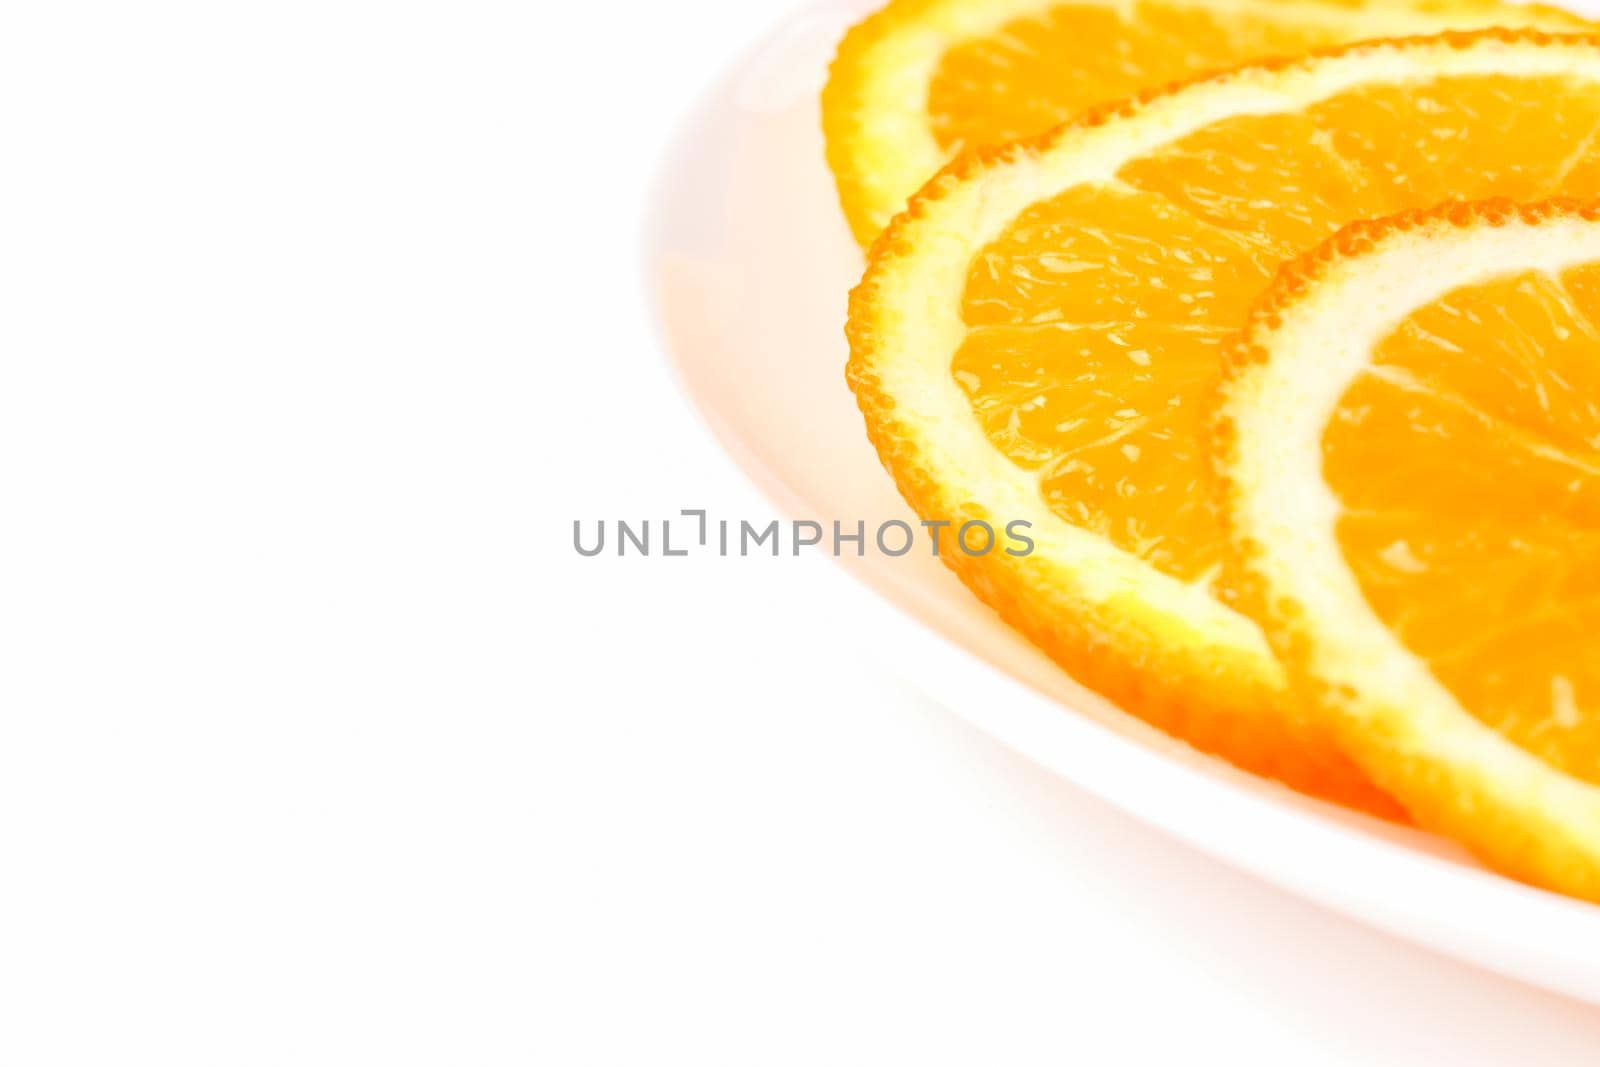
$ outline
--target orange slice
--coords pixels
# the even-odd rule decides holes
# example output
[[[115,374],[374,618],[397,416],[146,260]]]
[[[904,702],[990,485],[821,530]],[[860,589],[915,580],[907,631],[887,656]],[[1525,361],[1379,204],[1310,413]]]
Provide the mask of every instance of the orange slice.
[[[1225,386],[1218,454],[1227,504],[1251,592],[1245,601],[1361,765],[1423,824],[1457,837],[1494,865],[1529,881],[1600,901],[1600,201],[1552,202],[1528,208],[1504,201],[1445,208],[1352,227],[1286,269],[1258,304]]]
[[[1558,32],[1586,29],[1589,24],[1556,9],[1474,0],[1378,0],[1343,2],[1312,0],[973,0],[895,0],[851,30],[841,44],[821,101],[828,155],[845,213],[858,240],[866,247],[923,182],[964,148],[998,143],[1042,132],[1092,106],[1175,80],[1273,55],[1286,55],[1362,39],[1498,26],[1532,26]]]
[[[1033,140],[966,155],[926,186],[878,243],[850,304],[848,376],[879,454],[911,505],[928,520],[1031,521],[1036,548],[1029,556],[944,554],[971,588],[1079,678],[1138,715],[1242,766],[1324,795],[1375,808],[1385,802],[1339,749],[1326,724],[1289,698],[1285,678],[1257,624],[1231,608],[1216,580],[1226,551],[1204,442],[1227,343],[1279,265],[1356,218],[1378,217],[1448,198],[1600,191],[1600,40],[1487,31],[1353,46],[1339,53],[1253,66],[1103,110]]]

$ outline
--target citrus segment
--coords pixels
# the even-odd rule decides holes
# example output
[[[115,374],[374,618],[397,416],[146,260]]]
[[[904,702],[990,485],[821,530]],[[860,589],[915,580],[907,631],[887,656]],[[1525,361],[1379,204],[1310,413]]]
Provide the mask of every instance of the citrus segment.
[[[1600,332],[1566,292],[1560,274],[1520,273],[1462,287],[1418,308],[1376,347],[1371,366],[1341,397],[1323,439],[1324,477],[1345,511],[1336,532],[1367,599],[1400,641],[1423,659],[1466,709],[1522,746],[1539,751],[1569,773],[1600,782],[1600,590],[1600,454],[1593,403],[1600,395]],[[1587,718],[1578,713],[1584,703],[1596,710]]]
[[[865,247],[927,177],[963,149],[1035,135],[1100,103],[1167,83],[1269,56],[1285,56],[1360,39],[1496,26],[1531,26],[1557,31],[1585,29],[1583,21],[1555,9],[1478,0],[1335,2],[1316,0],[1168,0],[1128,3],[1037,0],[895,0],[853,28],[842,42],[823,96],[823,119],[830,161],[848,220]]]
[[[1355,46],[1341,53],[1246,68],[1098,112],[1036,139],[965,156],[924,189],[876,247],[851,307],[849,375],[875,443],[906,496],[927,519],[950,518],[976,509],[1003,522],[1027,518],[1042,534],[1032,559],[957,561],[971,585],[1071,669],[1082,673],[1086,659],[1110,696],[1236,762],[1320,793],[1373,801],[1322,725],[1301,718],[1257,626],[1230,609],[1218,580],[1226,552],[1205,443],[1208,414],[1229,340],[1282,262],[1356,218],[1418,206],[1437,196],[1441,176],[1474,194],[1541,187],[1600,196],[1600,45],[1595,40],[1490,32]],[[1421,144],[1413,173],[1396,170],[1372,144]],[[1548,457],[1529,454],[1525,491],[1556,477]],[[1435,403],[1425,415],[1454,424],[1470,415]],[[1165,650],[1161,673],[1152,676],[1151,647]]]
[[[1285,271],[1257,309],[1223,391],[1219,456],[1226,506],[1255,594],[1245,600],[1362,764],[1424,823],[1449,832],[1513,874],[1572,893],[1600,898],[1600,410],[1600,273],[1600,201],[1559,201],[1526,208],[1494,200],[1357,225]]]
[[[1359,14],[1346,10],[1307,11],[1308,17],[1297,22],[1292,13],[1280,21],[1262,7],[1230,11],[1224,6],[1146,2],[1118,8],[1080,3],[1041,5],[1040,11],[1008,21],[991,32],[956,44],[941,56],[928,85],[926,111],[935,140],[945,151],[1021,138],[1047,129],[1092,105],[1126,96],[1147,88],[1270,55],[1291,55],[1351,39],[1341,35],[1342,22],[1359,20]],[[1442,20],[1428,28],[1450,28]]]

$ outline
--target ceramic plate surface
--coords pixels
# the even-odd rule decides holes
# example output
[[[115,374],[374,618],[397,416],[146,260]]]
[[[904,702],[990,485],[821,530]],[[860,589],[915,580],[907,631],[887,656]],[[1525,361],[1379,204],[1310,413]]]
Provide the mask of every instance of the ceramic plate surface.
[[[1211,759],[1134,719],[1078,685],[971,596],[939,562],[921,551],[897,558],[875,553],[818,569],[836,576],[839,621],[942,704],[1063,777],[1203,850],[1308,898],[1406,938],[1514,977],[1600,1004],[1600,909],[1530,888],[1485,871],[1451,843],[1307,798]],[[659,176],[649,227],[649,269],[664,339],[685,390],[736,464],[791,517],[874,527],[890,518],[916,521],[877,462],[843,377],[845,296],[862,271],[862,257],[846,230],[823,159],[817,96],[837,38],[871,4],[816,3],[774,32],[712,87],[683,126]]]

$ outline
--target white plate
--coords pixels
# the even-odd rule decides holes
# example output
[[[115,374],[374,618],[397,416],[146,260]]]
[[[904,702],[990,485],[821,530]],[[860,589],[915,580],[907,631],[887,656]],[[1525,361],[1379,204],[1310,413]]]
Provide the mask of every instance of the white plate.
[[[1450,843],[1312,800],[1213,760],[1146,726],[1078,685],[998,620],[930,556],[915,553],[898,559],[878,554],[842,560],[853,582],[839,581],[839,624],[854,627],[940,702],[1033,759],[1156,826],[1287,889],[1406,938],[1541,986],[1600,1003],[1600,910],[1487,873]],[[816,99],[834,43],[866,4],[836,0],[814,5],[776,31],[719,82],[685,123],[660,175],[649,231],[652,279],[664,334],[688,394],[740,468],[789,515],[825,522],[913,518],[873,456],[842,374],[844,299],[861,272],[861,257],[846,231],[824,163]]]

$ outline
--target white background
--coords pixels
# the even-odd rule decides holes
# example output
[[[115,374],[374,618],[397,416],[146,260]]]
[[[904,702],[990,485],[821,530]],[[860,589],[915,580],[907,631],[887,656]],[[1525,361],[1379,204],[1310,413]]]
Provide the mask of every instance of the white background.
[[[977,736],[840,638],[818,560],[579,559],[570,547],[572,519],[659,517],[690,506],[761,521],[768,516],[677,397],[643,301],[638,236],[654,161],[694,94],[785,8],[751,0],[622,3],[109,3],[9,4],[0,20],[0,1064],[770,1064],[1242,1062],[1347,1063],[1579,1063],[1600,1046],[1600,1020],[1591,1010],[1437,958],[1316,910],[1165,840]]]

